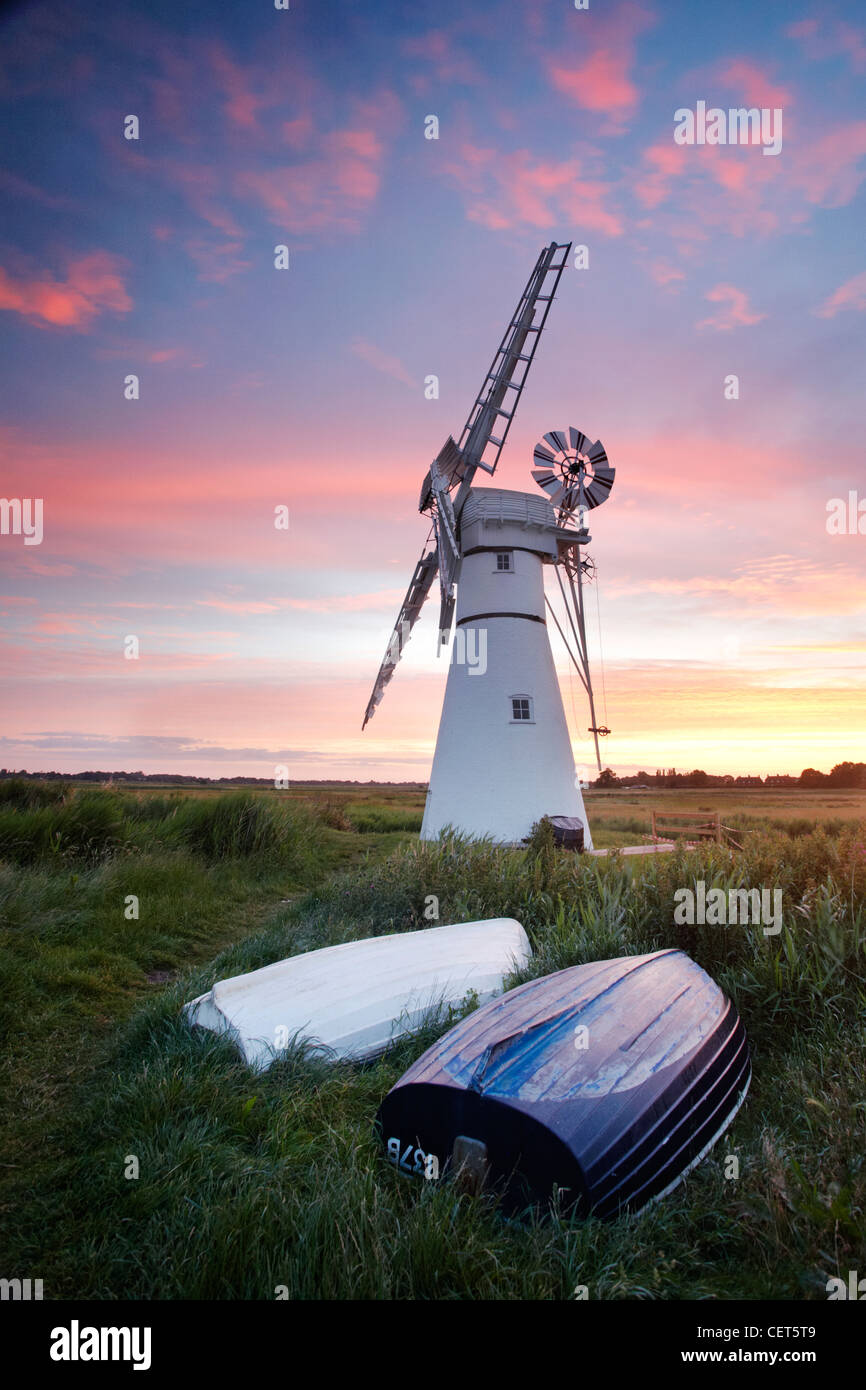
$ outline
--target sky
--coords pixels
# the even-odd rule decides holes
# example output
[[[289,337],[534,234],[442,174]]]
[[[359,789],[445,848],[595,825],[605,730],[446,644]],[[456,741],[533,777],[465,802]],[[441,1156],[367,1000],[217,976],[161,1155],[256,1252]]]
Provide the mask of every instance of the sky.
[[[495,477],[488,484],[531,491],[532,447],[545,431],[572,425],[603,441],[617,476],[610,500],[591,516],[597,587],[589,596],[589,642],[607,765],[620,772],[667,767],[765,775],[866,757],[866,480],[862,436],[866,286],[866,17],[860,4],[730,3],[534,0],[419,5],[356,2],[119,3],[17,4],[0,21],[0,497],[43,502],[42,542],[30,544],[9,510],[0,543],[0,766],[38,770],[122,769],[220,776],[410,780],[428,776],[448,667],[436,654],[437,595],[427,605],[375,718],[360,732],[366,701],[429,524],[416,510],[421,479],[449,432],[458,436],[540,249],[553,240],[588,247],[588,267],[566,269]],[[675,111],[699,106],[781,110],[782,147],[676,143]],[[586,702],[555,634],[552,639],[578,768],[593,768]],[[864,527],[830,534],[827,507],[853,493]]]

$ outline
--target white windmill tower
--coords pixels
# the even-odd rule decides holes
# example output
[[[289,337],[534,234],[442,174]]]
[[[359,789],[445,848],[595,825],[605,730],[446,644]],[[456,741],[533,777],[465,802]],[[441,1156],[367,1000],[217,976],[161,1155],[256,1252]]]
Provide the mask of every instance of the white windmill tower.
[[[375,712],[438,570],[441,590],[439,644],[448,642],[456,603],[455,638],[421,832],[422,838],[435,838],[448,825],[467,833],[516,843],[542,815],[577,817],[585,826],[585,847],[592,845],[548,635],[546,612],[550,612],[589,696],[594,738],[609,731],[596,725],[585,633],[582,584],[591,572],[591,561],[580,559],[580,548],[590,541],[583,514],[609,496],[614,474],[600,443],[591,445],[579,431],[551,432],[536,448],[534,477],[547,496],[471,486],[478,468],[493,475],[572,244],[553,243],[541,252],[457,444],[450,435],[424,479],[418,508],[432,518],[431,532],[414,573],[367,706],[364,727]],[[553,565],[566,609],[561,624],[544,592],[544,565]]]

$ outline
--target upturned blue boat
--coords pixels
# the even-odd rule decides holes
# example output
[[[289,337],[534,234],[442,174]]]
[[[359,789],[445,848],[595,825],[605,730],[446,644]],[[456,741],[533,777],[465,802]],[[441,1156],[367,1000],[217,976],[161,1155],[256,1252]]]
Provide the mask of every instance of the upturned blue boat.
[[[636,1211],[674,1188],[726,1131],[744,1099],[750,1079],[749,1050],[744,1028],[730,1000],[700,966],[679,950],[593,962],[533,980],[484,1005],[455,1026],[417,1060],[385,1097],[376,1120],[388,1157],[401,1169],[433,1180],[450,1173],[474,1188],[493,1188],[510,1214],[554,1200],[579,1215],[613,1216],[625,1210]]]

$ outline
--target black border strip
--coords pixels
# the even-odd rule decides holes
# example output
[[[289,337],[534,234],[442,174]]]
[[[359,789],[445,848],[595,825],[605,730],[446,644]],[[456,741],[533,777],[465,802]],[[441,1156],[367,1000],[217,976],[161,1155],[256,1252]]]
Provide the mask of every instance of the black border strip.
[[[456,626],[461,626],[468,623],[493,618],[520,618],[539,623],[546,626],[546,620],[542,617],[535,615],[525,613],[511,612],[484,612],[459,619]]]

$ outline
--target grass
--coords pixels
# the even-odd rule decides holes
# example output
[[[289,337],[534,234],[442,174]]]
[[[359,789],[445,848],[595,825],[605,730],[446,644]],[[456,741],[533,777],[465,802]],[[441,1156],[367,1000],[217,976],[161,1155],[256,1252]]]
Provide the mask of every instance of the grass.
[[[0,1196],[6,1276],[44,1278],[46,1298],[274,1298],[279,1288],[293,1298],[566,1299],[583,1283],[593,1298],[825,1298],[826,1278],[862,1266],[865,1188],[863,1082],[866,1063],[866,825],[840,813],[835,830],[776,828],[756,813],[738,854],[713,845],[645,860],[590,860],[554,851],[541,839],[519,852],[451,837],[431,846],[407,835],[418,797],[339,797],[331,790],[306,797],[197,797],[111,792],[101,813],[89,793],[76,821],[62,820],[77,798],[0,809],[23,818],[0,882],[0,943],[7,1056]],[[535,952],[526,978],[597,958],[680,945],[715,976],[740,1009],[753,1048],[753,1087],[730,1132],[681,1188],[645,1213],[611,1222],[573,1222],[556,1215],[505,1223],[490,1200],[402,1177],[384,1161],[371,1126],[379,1102],[401,1073],[448,1024],[435,1021],[370,1067],[329,1066],[301,1046],[262,1075],[252,1075],[224,1039],[190,1034],[179,1018],[180,1005],[219,978],[334,942],[430,925],[424,907],[432,894],[443,922],[506,914],[524,922]],[[774,939],[753,928],[679,927],[673,923],[674,892],[701,877],[710,886],[782,887],[785,929]],[[58,846],[30,816],[48,811],[65,828]],[[803,820],[792,797],[774,820]],[[139,898],[138,920],[123,916],[129,895]],[[739,1178],[724,1177],[729,1154],[739,1159]],[[612,805],[609,820],[627,820],[633,812]],[[140,1176],[125,1177],[134,1155]],[[90,827],[75,840],[70,823]]]
[[[866,794],[862,791],[812,791],[807,789],[741,788],[719,788],[656,790],[640,793],[627,788],[585,793],[586,808],[590,819],[594,845],[599,848],[613,848],[636,844],[651,836],[651,810],[693,814],[719,812],[722,824],[733,830],[779,829],[793,837],[810,833],[819,825],[831,835],[840,834],[846,827],[866,820]]]

